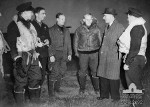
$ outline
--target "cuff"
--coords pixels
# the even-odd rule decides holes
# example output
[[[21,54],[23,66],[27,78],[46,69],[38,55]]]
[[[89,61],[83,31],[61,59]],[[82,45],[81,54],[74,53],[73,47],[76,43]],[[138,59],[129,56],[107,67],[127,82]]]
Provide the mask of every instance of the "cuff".
[[[22,56],[16,56],[14,59],[15,62],[17,58],[21,57]]]

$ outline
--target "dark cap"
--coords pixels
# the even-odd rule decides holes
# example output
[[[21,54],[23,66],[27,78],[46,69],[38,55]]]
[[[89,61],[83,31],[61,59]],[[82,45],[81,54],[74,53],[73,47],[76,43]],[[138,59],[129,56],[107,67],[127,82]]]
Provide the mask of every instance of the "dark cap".
[[[129,11],[125,13],[136,17],[141,17],[142,15],[141,11],[135,8],[131,8],[131,7],[127,10]]]
[[[117,15],[116,10],[112,8],[105,8],[103,15],[104,14],[108,14]]]
[[[16,10],[19,12],[30,11],[34,11],[34,8],[32,6],[32,2],[25,2],[27,3],[23,3],[18,6],[17,6]]]

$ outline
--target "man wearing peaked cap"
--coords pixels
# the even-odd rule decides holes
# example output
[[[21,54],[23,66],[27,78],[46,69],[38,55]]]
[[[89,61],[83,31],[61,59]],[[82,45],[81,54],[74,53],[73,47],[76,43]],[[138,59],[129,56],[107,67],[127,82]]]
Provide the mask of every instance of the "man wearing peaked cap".
[[[14,61],[14,75],[15,79],[14,88],[15,97],[17,105],[21,105],[24,104],[24,99],[25,87],[27,86],[29,90],[29,97],[31,101],[39,101],[40,95],[40,91],[41,71],[41,65],[38,58],[38,54],[35,49],[42,46],[42,44],[37,36],[37,32],[34,27],[31,23],[31,21],[30,21],[33,15],[33,7],[30,5],[32,4],[31,2],[27,2],[27,3],[20,4],[16,9],[18,12],[18,14],[14,17],[13,21],[9,24],[7,29],[8,39],[8,43],[11,49],[11,55]]]
[[[108,99],[110,94],[112,100],[113,98],[113,102],[118,102],[119,99],[120,101],[120,95],[119,91],[120,85],[120,79],[119,81],[120,75],[120,61],[121,59],[119,51],[118,53],[118,48],[117,41],[119,37],[122,33],[124,30],[124,29],[123,25],[118,22],[115,17],[117,14],[115,9],[110,8],[106,8],[104,11],[104,16],[103,18],[106,24],[106,28],[105,28],[103,40],[102,45],[100,51],[100,57],[99,64],[97,72],[97,76],[101,77],[100,78],[101,83],[100,84],[100,97],[96,98],[99,100]]]
[[[22,4],[20,4],[19,7],[18,5],[16,9],[18,12],[29,11],[33,11],[34,9],[32,6],[32,2],[27,2]]]
[[[142,73],[143,67],[144,67],[146,62],[146,58],[145,54],[147,46],[147,31],[145,25],[146,21],[142,18],[142,14],[139,9],[133,8],[129,8],[127,13],[128,17],[127,21],[128,19],[129,24],[125,31],[124,32],[120,37],[118,42],[120,46],[119,51],[126,54],[125,56],[124,63],[124,70],[126,71],[125,74],[128,87],[129,87],[131,83],[134,83],[136,85],[137,89],[143,90],[143,88],[141,80]],[[139,106],[137,107],[142,106],[139,104],[135,104],[134,103],[135,107]],[[136,99],[132,99],[131,102],[132,100],[136,101]]]
[[[130,7],[128,10],[129,11],[125,13],[131,15],[132,15],[136,17],[142,17],[142,12],[139,10],[135,8]]]

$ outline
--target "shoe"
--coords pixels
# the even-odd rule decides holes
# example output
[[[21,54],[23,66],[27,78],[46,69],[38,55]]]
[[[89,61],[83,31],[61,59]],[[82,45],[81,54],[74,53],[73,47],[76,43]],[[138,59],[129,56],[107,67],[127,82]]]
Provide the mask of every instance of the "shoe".
[[[97,100],[102,100],[107,99],[109,98],[103,97],[97,97]]]
[[[113,99],[112,102],[115,103],[119,102],[119,99]]]
[[[58,89],[54,91],[57,93],[63,93],[65,92],[61,89]]]
[[[96,95],[100,95],[99,91],[94,91]]]
[[[79,95],[84,95],[85,93],[85,91],[83,90],[79,90]]]

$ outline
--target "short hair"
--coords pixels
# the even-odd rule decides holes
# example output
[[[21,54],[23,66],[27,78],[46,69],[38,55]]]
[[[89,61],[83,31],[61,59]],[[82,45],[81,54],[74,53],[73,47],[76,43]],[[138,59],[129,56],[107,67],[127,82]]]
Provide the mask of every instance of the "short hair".
[[[87,13],[84,15],[91,15],[92,17],[92,13]]]
[[[56,14],[56,18],[59,18],[59,16],[64,15],[64,14],[60,12]]]
[[[36,7],[34,11],[34,13],[38,13],[42,10],[45,10],[45,8],[41,7]]]
[[[84,19],[86,15],[88,15],[92,17],[94,16],[90,13],[88,13],[83,16]]]

